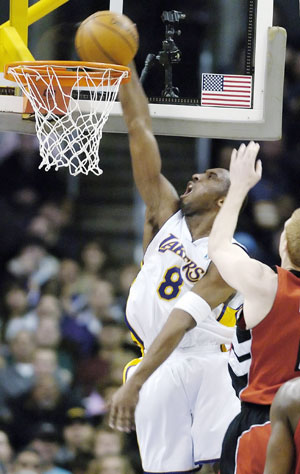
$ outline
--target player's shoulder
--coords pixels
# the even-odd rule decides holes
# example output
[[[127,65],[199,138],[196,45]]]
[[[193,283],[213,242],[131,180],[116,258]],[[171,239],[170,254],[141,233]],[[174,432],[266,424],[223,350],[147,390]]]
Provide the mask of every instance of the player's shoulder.
[[[159,229],[160,230],[164,229],[169,226],[173,226],[183,222],[184,220],[184,218],[181,210],[177,210],[177,211],[170,215],[166,216],[161,225]]]
[[[278,391],[274,400],[274,405],[279,409],[286,410],[290,407],[296,405],[300,407],[300,377],[297,377],[286,382],[280,387]]]
[[[247,247],[235,239],[233,237],[232,242],[232,244],[235,245],[240,248],[248,255],[249,255],[249,252]]]
[[[249,253],[248,248],[237,240],[233,238],[232,240],[232,244],[240,249],[247,254],[249,258],[248,262],[249,270],[253,270],[252,271],[255,276],[255,280],[258,284],[263,278],[262,285],[271,283],[269,284],[276,286],[276,282],[278,278],[277,272],[277,268],[267,265],[259,260],[252,258]]]
[[[293,269],[287,269],[278,266],[274,267],[274,269],[275,272],[288,279],[296,281],[299,280],[300,282],[300,271]]]
[[[153,223],[146,220],[144,230],[144,240],[145,256],[152,252],[160,242],[164,239],[168,239],[174,238],[176,234],[180,228],[181,221],[183,221],[181,211],[177,211],[169,217],[167,219],[161,226],[157,224],[155,229]],[[149,238],[145,239],[145,234],[147,228],[148,232],[148,237]],[[145,244],[146,239],[148,244]]]

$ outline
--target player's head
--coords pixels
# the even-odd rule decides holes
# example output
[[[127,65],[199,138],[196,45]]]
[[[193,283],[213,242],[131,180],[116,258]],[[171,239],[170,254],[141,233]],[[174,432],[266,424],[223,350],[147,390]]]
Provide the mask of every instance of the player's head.
[[[192,180],[188,182],[185,193],[180,197],[182,210],[185,215],[188,216],[199,214],[210,211],[217,213],[223,203],[228,191],[230,184],[229,171],[222,168],[207,169],[204,173],[197,173],[192,176]]]
[[[289,258],[293,265],[300,268],[300,207],[294,211],[289,219],[285,222],[284,229],[281,236],[279,250],[279,252],[282,259],[286,250]]]

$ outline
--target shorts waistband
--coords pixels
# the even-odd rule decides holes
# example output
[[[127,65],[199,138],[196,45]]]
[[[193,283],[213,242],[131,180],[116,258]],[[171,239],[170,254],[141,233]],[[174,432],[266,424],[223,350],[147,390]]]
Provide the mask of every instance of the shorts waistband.
[[[256,404],[254,403],[242,401],[241,404],[241,410],[248,410],[259,409],[257,410],[269,412],[271,407],[271,405]]]
[[[191,355],[196,354],[194,355],[199,355],[209,353],[222,353],[220,345],[213,345],[209,344],[211,345],[205,345],[189,347],[178,347],[174,350],[173,354],[176,355],[183,355],[185,356],[190,354]]]
[[[176,356],[199,355],[203,355],[209,353],[217,353],[224,354],[229,353],[221,350],[221,345],[209,345],[205,346],[201,345],[202,346],[184,347],[178,347],[170,354],[169,358]],[[145,348],[144,352],[146,355],[147,351]]]

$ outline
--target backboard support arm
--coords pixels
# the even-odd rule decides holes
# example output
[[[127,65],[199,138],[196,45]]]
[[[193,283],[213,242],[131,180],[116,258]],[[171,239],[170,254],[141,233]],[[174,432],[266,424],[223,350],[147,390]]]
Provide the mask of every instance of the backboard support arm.
[[[3,72],[5,64],[14,61],[33,61],[34,59],[28,47],[28,26],[34,23],[69,0],[40,0],[28,8],[28,0],[10,0],[10,16],[8,21],[0,25],[0,72]]]

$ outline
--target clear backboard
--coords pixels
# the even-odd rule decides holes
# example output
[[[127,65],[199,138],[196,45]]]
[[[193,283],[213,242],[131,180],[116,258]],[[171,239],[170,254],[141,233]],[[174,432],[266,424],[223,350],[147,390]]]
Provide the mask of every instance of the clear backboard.
[[[139,72],[142,76],[144,87],[149,98],[154,132],[161,135],[239,139],[274,140],[281,139],[282,111],[286,34],[285,29],[273,25],[273,0],[215,0],[199,2],[192,0],[169,2],[132,2],[128,0],[101,0],[94,10],[72,0],[40,0],[28,8],[28,1],[11,0],[9,20],[0,26],[0,48],[2,60],[0,75],[0,130],[10,130],[22,133],[35,133],[35,123],[32,116],[24,115],[24,101],[17,84],[4,80],[2,72],[4,63],[16,60],[48,59],[45,55],[65,54],[65,57],[51,59],[74,59],[74,47],[72,43],[77,24],[96,10],[107,9],[124,13],[136,22],[140,37],[140,49],[136,59]],[[49,54],[45,46],[48,40],[47,29],[61,33],[60,24],[64,25],[68,15],[73,17],[73,31],[64,31],[69,38],[68,48],[54,49],[49,41]],[[126,132],[120,105],[115,102],[103,132]],[[38,27],[32,47],[30,42],[31,29],[51,11],[45,31]],[[222,18],[227,15],[235,16],[232,31],[227,31],[223,26]],[[239,81],[240,92],[224,89],[226,82]],[[223,95],[218,103],[210,101],[204,102],[204,97],[208,94],[209,99],[221,90]],[[83,99],[80,104],[83,111],[89,108],[89,101]],[[252,83],[247,95],[242,89],[246,87],[240,82]],[[234,96],[235,101],[228,103],[229,96]],[[207,84],[215,88],[207,91]],[[99,114],[103,105],[99,101]],[[25,47],[29,37],[29,48]],[[11,45],[19,45],[15,49]]]

